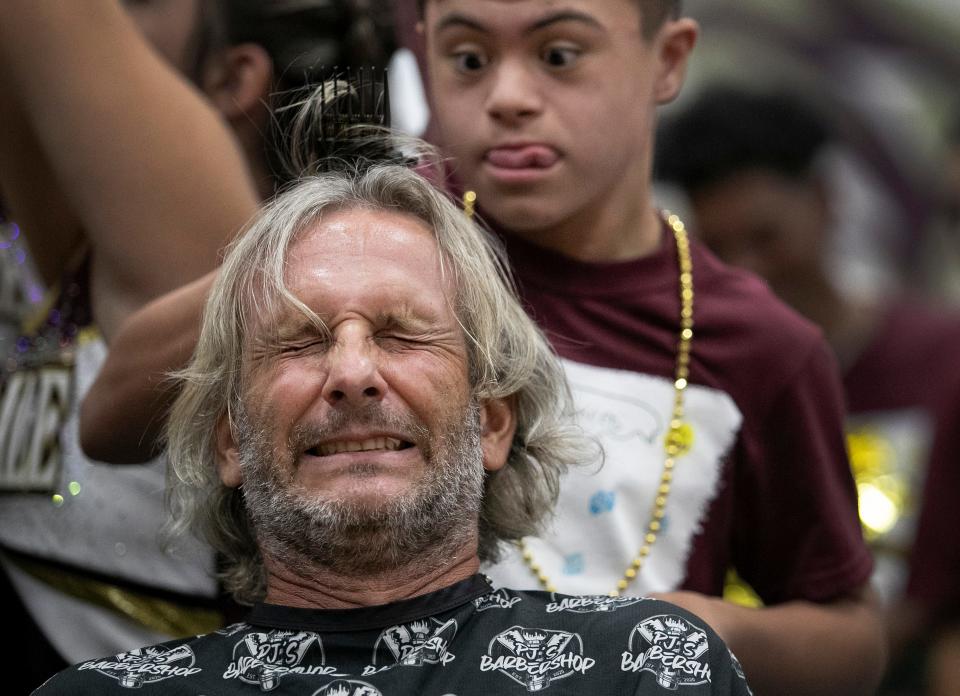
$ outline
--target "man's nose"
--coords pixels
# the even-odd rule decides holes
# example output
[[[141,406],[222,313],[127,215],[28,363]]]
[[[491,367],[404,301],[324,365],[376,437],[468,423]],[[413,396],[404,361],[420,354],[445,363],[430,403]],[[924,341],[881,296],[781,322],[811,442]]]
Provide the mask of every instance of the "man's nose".
[[[326,356],[327,372],[322,394],[323,398],[331,405],[344,403],[357,406],[373,401],[382,400],[387,393],[387,385],[381,373],[375,347],[368,338],[352,336],[339,338]]]
[[[542,110],[542,101],[539,89],[539,83],[528,74],[531,68],[519,60],[505,60],[497,67],[487,99],[487,113],[495,120],[510,126],[537,114]]]

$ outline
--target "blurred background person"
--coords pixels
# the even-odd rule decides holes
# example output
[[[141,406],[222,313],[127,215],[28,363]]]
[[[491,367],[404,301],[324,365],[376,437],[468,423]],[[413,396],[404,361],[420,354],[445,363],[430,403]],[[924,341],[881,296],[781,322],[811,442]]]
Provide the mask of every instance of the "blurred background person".
[[[945,140],[941,155],[940,165],[936,169],[942,174],[936,179],[934,191],[937,209],[929,229],[922,242],[920,257],[912,282],[954,305],[960,305],[960,100],[954,106],[951,120],[944,126]]]
[[[831,233],[827,241],[830,279],[845,295],[860,298],[919,296],[935,305],[960,305],[960,244],[956,217],[957,185],[957,81],[960,76],[960,17],[955,0],[933,0],[921,3],[904,0],[782,0],[774,4],[760,0],[686,0],[685,8],[703,27],[703,36],[690,67],[687,89],[666,114],[684,112],[708,86],[727,82],[752,91],[777,91],[785,85],[831,117],[845,147],[827,147],[816,167],[831,189]],[[943,578],[956,577],[956,558],[946,545],[937,551],[933,541],[925,549],[947,587],[958,587]],[[942,460],[946,481],[955,480],[957,463],[949,445],[933,444],[931,450],[945,454],[929,461],[931,481]],[[684,196],[661,181],[657,191],[660,203],[683,214],[689,212]],[[937,488],[938,500],[950,501],[940,514],[952,523],[960,491],[955,487]],[[740,585],[730,585],[731,595],[750,601]],[[920,554],[925,534],[920,530],[914,554]],[[901,693],[918,693],[906,678]],[[905,671],[916,676],[922,668],[915,663]],[[940,503],[932,503],[922,513],[941,508]],[[936,433],[948,433],[950,429],[934,425]],[[918,557],[914,572],[927,563]],[[879,509],[891,509],[881,496]],[[920,593],[911,580],[911,597]]]
[[[960,39],[960,21],[955,0],[933,0],[919,4],[910,0],[781,0],[775,4],[760,0],[686,0],[685,8],[703,26],[703,38],[690,67],[688,87],[673,108],[681,112],[707,86],[726,81],[755,90],[771,90],[783,85],[825,107],[842,127],[846,149],[831,152],[825,167],[833,188],[842,193],[835,205],[835,232],[831,242],[836,281],[852,289],[871,291],[907,284],[953,304],[960,298],[924,263],[924,251],[940,217],[952,123],[955,117],[960,58],[955,46]],[[674,204],[668,189],[661,190],[662,201]],[[938,266],[947,260],[938,254]]]
[[[14,0],[5,4],[0,34],[0,194],[9,209],[2,243],[25,238],[24,263],[35,265],[49,300],[39,303],[40,283],[27,287],[27,297],[37,301],[37,317],[7,355],[0,426],[0,556],[6,612],[18,637],[5,656],[16,668],[10,693],[24,693],[68,662],[216,626],[212,554],[197,544],[163,552],[156,536],[162,521],[163,462],[128,469],[104,468],[82,456],[76,436],[76,408],[103,360],[110,338],[129,313],[151,298],[187,283],[215,267],[220,249],[274,190],[270,112],[273,94],[319,78],[335,64],[375,62],[389,47],[390,28],[377,24],[390,14],[364,2],[217,0],[150,0],[124,3],[129,13],[115,0],[67,3]]]
[[[943,414],[945,421],[938,426],[937,456],[930,459],[916,537],[911,557],[911,568],[906,601],[902,604],[899,616],[906,626],[904,633],[925,636],[929,644],[924,671],[927,693],[931,696],[951,696],[960,692],[960,539],[960,505],[960,392],[959,388],[954,390],[954,403]]]
[[[908,559],[915,532],[927,461],[949,459],[948,438],[960,387],[960,363],[954,357],[960,341],[960,319],[888,290],[837,283],[832,255],[839,195],[828,174],[831,148],[837,148],[838,136],[827,120],[797,96],[780,93],[761,93],[720,86],[704,90],[684,111],[662,126],[658,153],[659,179],[677,184],[689,197],[698,235],[725,261],[748,269],[764,277],[779,296],[821,327],[841,363],[849,411],[848,442],[860,499],[861,520],[878,562],[874,580],[890,608],[891,639],[897,648],[916,627],[899,609],[908,576]]]

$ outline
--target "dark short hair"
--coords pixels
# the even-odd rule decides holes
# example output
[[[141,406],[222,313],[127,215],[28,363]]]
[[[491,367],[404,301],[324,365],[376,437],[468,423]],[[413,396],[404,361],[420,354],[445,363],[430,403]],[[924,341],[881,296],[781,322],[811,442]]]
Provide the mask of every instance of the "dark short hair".
[[[682,0],[637,0],[639,5],[644,36],[648,38],[654,35],[668,19],[677,17],[682,13]]]
[[[332,78],[345,76],[348,68],[385,68],[396,46],[391,3],[385,0],[214,0],[202,0],[201,5],[201,61],[221,49],[244,43],[256,44],[265,50],[273,63],[273,82],[270,103],[273,115],[269,131],[264,134],[264,156],[277,188],[288,183],[283,141],[290,129],[289,116],[296,112],[283,108],[303,99],[315,86]]]
[[[669,18],[679,16],[682,10],[682,0],[635,0],[639,6],[644,37],[651,38]],[[424,8],[427,0],[418,0],[419,16],[423,16]]]
[[[655,174],[657,179],[677,184],[691,194],[746,171],[767,170],[794,179],[807,175],[815,159],[830,137],[826,120],[806,102],[791,94],[749,92],[735,87],[719,85],[708,89],[686,110],[661,125],[657,138]]]
[[[216,25],[220,45],[231,45],[249,42],[262,46],[274,63],[275,90],[283,91],[316,84],[331,77],[334,68],[370,66],[385,67],[395,47],[391,4],[385,0],[301,0],[297,3],[286,0],[214,0],[214,12],[207,20]]]

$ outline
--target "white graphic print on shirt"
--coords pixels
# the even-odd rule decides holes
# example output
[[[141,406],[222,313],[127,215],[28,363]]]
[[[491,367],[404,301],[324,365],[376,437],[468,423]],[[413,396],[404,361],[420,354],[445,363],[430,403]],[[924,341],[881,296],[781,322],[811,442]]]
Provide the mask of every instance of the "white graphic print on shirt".
[[[426,664],[435,665],[447,665],[455,659],[455,655],[448,650],[448,646],[455,636],[458,626],[455,619],[444,622],[431,618],[391,627],[381,633],[374,646],[372,664],[364,668],[363,675],[368,676],[398,665],[420,667]]]
[[[673,691],[681,686],[692,686],[711,682],[711,674],[708,658],[708,639],[705,631],[682,617],[674,615],[662,615],[649,618],[637,625],[631,633],[627,650],[622,653],[621,664],[622,671],[629,672],[647,671],[655,675],[658,684]]]
[[[610,591],[644,542],[645,525],[659,485],[665,455],[664,440],[673,404],[674,389],[672,380],[628,371],[596,367],[562,360],[575,398],[579,423],[605,447],[604,465],[571,470],[563,478],[555,522],[543,537],[527,539],[534,558],[561,593],[579,595]],[[718,490],[723,462],[734,444],[742,422],[742,414],[727,393],[692,384],[686,390],[686,421],[692,426],[693,438],[690,450],[678,458],[661,531],[651,555],[629,591],[638,595],[675,589],[683,582],[693,541]],[[515,548],[510,548],[501,562],[484,569],[498,585],[519,589],[539,589],[539,583]]]
[[[201,668],[195,667],[195,656],[190,647],[182,645],[171,649],[158,646],[139,649],[120,654],[110,659],[89,661],[78,666],[78,671],[93,670],[117,680],[123,688],[139,688],[146,684],[150,684],[176,677],[189,677],[200,672]]]
[[[548,688],[554,681],[568,677],[575,673],[585,674],[595,664],[595,660],[584,655],[582,638],[577,634],[561,631],[515,626],[497,635],[490,643],[486,655],[481,656],[480,668],[483,673],[496,670],[509,677],[532,692]]]
[[[477,612],[488,610],[492,608],[497,609],[510,609],[516,603],[521,601],[521,597],[511,595],[506,589],[502,588],[495,591],[477,598],[473,602]]]
[[[320,636],[313,632],[275,630],[268,633],[258,632],[249,633],[233,647],[233,658],[223,675],[223,679],[237,679],[248,684],[258,685],[262,691],[270,691],[276,688],[286,674],[335,674],[337,668],[325,665],[325,657]]]
[[[314,692],[310,696],[384,696],[376,687],[365,682],[345,679],[339,679],[331,683]]]
[[[545,606],[546,613],[566,612],[579,613],[593,613],[614,611],[620,608],[630,606],[644,600],[644,598],[634,597],[612,597],[608,595],[600,595],[573,597],[564,597],[557,602],[555,593],[550,596],[554,600]]]
[[[251,625],[241,622],[229,625],[215,631],[215,635],[221,635],[227,637],[232,636],[249,629]]]

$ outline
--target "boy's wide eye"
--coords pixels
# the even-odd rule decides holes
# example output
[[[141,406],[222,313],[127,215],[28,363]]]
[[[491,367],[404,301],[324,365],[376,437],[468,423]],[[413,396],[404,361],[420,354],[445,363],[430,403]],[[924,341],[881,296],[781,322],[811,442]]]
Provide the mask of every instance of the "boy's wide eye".
[[[580,56],[580,51],[574,47],[568,46],[548,46],[543,52],[541,57],[544,62],[551,67],[563,68],[571,66]]]
[[[488,62],[487,56],[478,50],[462,50],[454,53],[453,56],[454,63],[457,70],[464,73],[476,72],[484,68]]]

